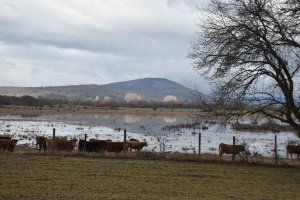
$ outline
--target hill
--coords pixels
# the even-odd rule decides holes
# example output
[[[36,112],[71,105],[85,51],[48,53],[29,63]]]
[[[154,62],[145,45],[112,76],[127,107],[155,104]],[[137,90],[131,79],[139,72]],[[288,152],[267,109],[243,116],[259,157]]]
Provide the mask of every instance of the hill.
[[[178,97],[176,98],[189,100],[193,99],[192,90],[177,83],[166,79],[160,78],[143,78],[145,79],[140,79],[128,81],[112,83],[103,85],[79,85],[61,86],[39,87],[0,87],[0,95],[16,96],[31,95],[29,96],[40,97],[38,96],[56,99],[93,99],[97,97],[97,95],[100,99],[107,98],[111,98],[114,100],[123,100],[125,95],[128,93],[137,93],[144,100],[163,100],[164,96],[171,95]]]

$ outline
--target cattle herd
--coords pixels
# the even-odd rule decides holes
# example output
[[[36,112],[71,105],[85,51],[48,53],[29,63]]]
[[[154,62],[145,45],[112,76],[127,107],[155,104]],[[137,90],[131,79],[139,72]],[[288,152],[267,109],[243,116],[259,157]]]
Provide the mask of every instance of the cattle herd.
[[[148,146],[147,142],[141,142],[136,139],[132,138],[128,141],[124,142],[115,142],[110,139],[104,140],[90,139],[89,141],[81,140],[78,141],[78,151],[81,152],[94,152],[98,153],[106,151],[109,152],[114,152],[118,153],[123,151],[134,150],[140,151],[143,147]],[[56,137],[53,139],[52,137],[50,138],[43,136],[37,136],[35,140],[36,146],[39,150],[40,152],[43,148],[44,151],[63,151],[70,152],[74,150],[74,149],[77,145],[77,141],[76,139],[68,140],[64,138]]]
[[[141,142],[139,140],[132,138],[125,142],[117,142],[110,139],[105,140],[91,139],[89,141],[72,139],[68,141],[66,138],[56,137],[55,138],[42,136],[36,136],[34,142],[39,151],[61,151],[72,152],[76,146],[79,152],[94,152],[98,153],[106,151],[119,153],[123,151],[125,152],[134,150],[139,151],[144,147],[149,145],[145,141]],[[221,143],[219,146],[219,154],[220,158],[223,154],[232,154],[233,160],[236,155],[241,153],[246,152],[245,145],[233,145]],[[9,136],[0,135],[0,151],[6,151],[13,152],[18,140],[13,139]],[[300,152],[300,145],[292,145],[290,144],[286,146],[286,158],[290,155],[291,159],[293,154],[297,154],[298,159],[299,158]]]

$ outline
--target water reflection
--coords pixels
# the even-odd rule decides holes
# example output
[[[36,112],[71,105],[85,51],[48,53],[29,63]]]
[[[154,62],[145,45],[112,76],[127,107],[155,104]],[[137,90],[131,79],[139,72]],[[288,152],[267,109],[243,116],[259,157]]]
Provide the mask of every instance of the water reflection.
[[[176,117],[172,116],[167,116],[163,117],[163,120],[167,123],[175,123],[177,119]]]
[[[136,123],[140,121],[140,117],[132,115],[125,115],[124,118],[124,122],[128,124],[131,124]]]
[[[15,120],[26,121],[43,121],[49,124],[58,124],[62,122],[66,124],[75,125],[80,127],[84,126],[93,127],[97,127],[101,126],[108,127],[114,129],[118,128],[129,131],[137,133],[141,133],[151,135],[160,135],[164,133],[162,129],[164,126],[173,123],[180,124],[191,123],[192,119],[188,116],[166,115],[155,115],[147,114],[143,115],[125,114],[70,114],[48,115],[41,115],[35,118],[29,117],[23,117],[19,115],[0,115],[0,120],[17,121]]]

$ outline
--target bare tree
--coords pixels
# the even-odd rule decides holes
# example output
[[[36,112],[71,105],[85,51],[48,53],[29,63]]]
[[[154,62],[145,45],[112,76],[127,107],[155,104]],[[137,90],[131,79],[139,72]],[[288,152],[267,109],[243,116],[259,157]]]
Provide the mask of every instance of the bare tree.
[[[211,80],[213,86],[214,106],[210,107],[217,116],[221,116],[226,120],[238,119],[242,116],[249,115],[262,116],[272,118],[291,125],[297,131],[300,137],[300,114],[299,110],[300,102],[300,81],[299,77],[300,61],[300,22],[299,18],[300,14],[300,0],[229,0],[225,1],[219,0],[211,0],[208,7],[202,14],[203,21],[198,24],[199,30],[197,34],[197,38],[193,41],[191,50],[189,56],[195,68],[204,75]],[[254,106],[250,108],[244,106],[250,104]],[[222,109],[225,105],[227,110]],[[277,108],[276,113],[273,108]]]
[[[297,18],[300,19],[300,0],[287,0],[284,2],[286,5],[283,9],[284,12],[286,12],[295,17],[299,17]]]

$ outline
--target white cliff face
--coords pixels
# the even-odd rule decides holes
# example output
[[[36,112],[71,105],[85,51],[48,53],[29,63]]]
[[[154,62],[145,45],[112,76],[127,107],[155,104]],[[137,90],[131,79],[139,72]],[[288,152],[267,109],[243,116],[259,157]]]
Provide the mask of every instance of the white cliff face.
[[[142,97],[136,93],[126,93],[124,97],[124,99],[127,103],[132,102],[141,101],[142,99]]]
[[[164,97],[163,101],[166,102],[173,102],[171,101],[176,102],[177,101],[177,97],[172,95],[168,95]]]
[[[103,97],[103,100],[102,97],[98,96],[96,96],[95,99],[95,101],[98,101],[109,102],[113,99],[112,98],[108,96]]]
[[[100,101],[102,99],[98,96],[96,96],[95,99],[95,101]]]
[[[111,102],[112,100],[112,98],[108,96],[106,96],[103,98],[104,102]]]

